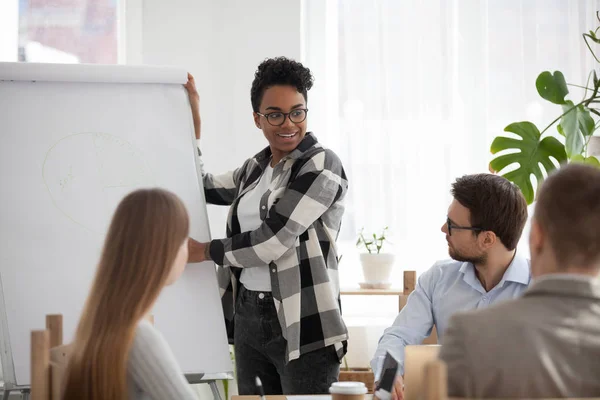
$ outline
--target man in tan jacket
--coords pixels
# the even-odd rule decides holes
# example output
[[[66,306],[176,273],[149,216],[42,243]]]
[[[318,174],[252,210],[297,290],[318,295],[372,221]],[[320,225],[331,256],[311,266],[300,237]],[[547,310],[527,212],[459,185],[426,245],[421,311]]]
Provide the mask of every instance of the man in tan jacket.
[[[583,165],[570,164],[547,178],[539,192],[530,234],[531,263],[533,283],[521,298],[479,311],[457,314],[451,319],[442,344],[440,358],[448,364],[448,396],[483,398],[600,397],[600,249],[600,169]]]

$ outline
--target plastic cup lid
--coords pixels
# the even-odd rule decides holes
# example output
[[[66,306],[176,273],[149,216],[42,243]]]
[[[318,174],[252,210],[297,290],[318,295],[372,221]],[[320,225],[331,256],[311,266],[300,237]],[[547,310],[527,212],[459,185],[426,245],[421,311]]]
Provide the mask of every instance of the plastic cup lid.
[[[354,395],[367,394],[367,388],[363,382],[352,382],[346,381],[344,382],[336,382],[332,384],[329,390],[331,394],[339,394]]]

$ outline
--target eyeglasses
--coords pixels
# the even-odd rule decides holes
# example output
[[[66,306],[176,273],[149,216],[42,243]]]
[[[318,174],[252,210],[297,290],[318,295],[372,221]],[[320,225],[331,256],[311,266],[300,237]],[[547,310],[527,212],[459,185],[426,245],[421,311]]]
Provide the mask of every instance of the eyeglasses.
[[[288,113],[278,112],[280,111],[264,114],[257,112],[257,114],[266,118],[270,125],[275,126],[282,126],[285,122],[286,118],[289,118],[291,122],[296,123],[301,123],[306,119],[307,115],[308,109],[295,109]]]
[[[467,227],[459,226],[453,223],[450,219],[451,218],[447,218],[446,225],[447,223],[449,237],[450,236],[452,235],[452,229],[459,230],[481,231],[485,230],[483,228],[475,227]]]

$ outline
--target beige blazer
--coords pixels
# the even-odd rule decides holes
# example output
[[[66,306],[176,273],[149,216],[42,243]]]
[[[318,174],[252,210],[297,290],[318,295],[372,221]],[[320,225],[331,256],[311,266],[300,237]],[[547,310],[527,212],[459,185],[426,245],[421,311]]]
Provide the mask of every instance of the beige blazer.
[[[535,281],[522,297],[486,309],[453,315],[445,334],[439,357],[448,364],[448,390],[450,396],[483,398],[594,397],[600,396],[600,283],[598,279],[566,274],[545,276]]]

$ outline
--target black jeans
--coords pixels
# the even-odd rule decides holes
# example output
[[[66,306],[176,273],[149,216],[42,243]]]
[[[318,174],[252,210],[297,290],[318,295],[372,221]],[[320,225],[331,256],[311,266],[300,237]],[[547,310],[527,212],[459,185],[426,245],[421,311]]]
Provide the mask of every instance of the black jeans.
[[[298,359],[285,363],[286,341],[283,337],[271,292],[249,291],[242,286],[239,291],[236,308],[234,338],[235,360],[237,375],[238,390],[240,395],[256,395],[255,377],[258,376],[262,382],[265,394],[270,395],[284,394],[288,395],[301,394],[327,394],[331,383],[338,381],[340,364],[333,345],[304,354]]]

